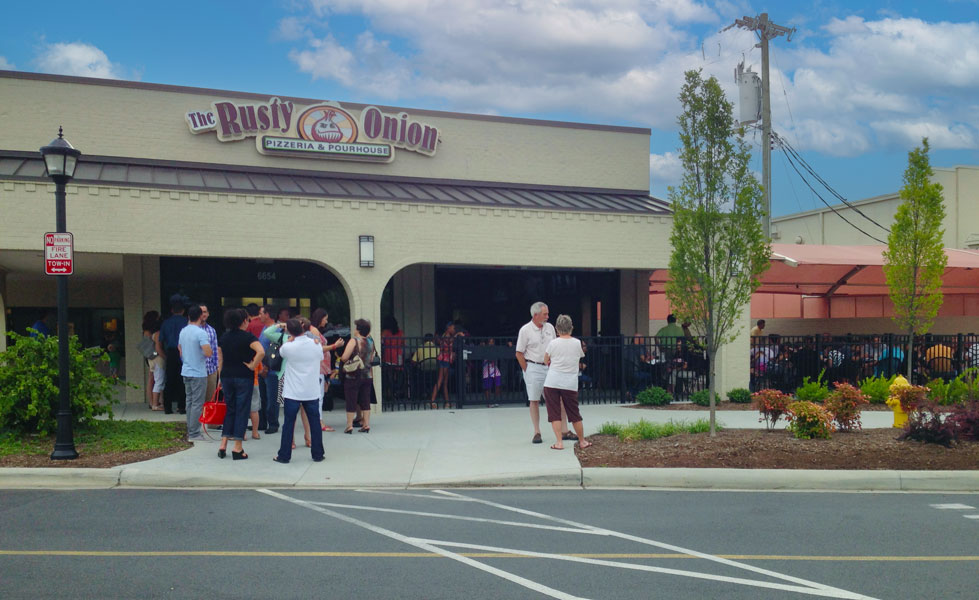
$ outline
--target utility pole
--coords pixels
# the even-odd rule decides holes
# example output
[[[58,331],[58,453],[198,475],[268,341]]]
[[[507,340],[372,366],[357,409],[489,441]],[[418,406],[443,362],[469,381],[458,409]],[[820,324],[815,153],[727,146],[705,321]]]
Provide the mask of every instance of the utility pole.
[[[782,35],[786,35],[786,41],[791,41],[791,37],[797,28],[789,28],[772,23],[768,17],[768,13],[762,13],[758,16],[736,19],[735,23],[727,27],[722,32],[735,26],[756,32],[760,40],[756,47],[761,48],[762,66],[762,123],[763,139],[762,143],[764,208],[763,227],[763,233],[766,239],[771,239],[771,118],[769,68],[769,54],[768,41]]]

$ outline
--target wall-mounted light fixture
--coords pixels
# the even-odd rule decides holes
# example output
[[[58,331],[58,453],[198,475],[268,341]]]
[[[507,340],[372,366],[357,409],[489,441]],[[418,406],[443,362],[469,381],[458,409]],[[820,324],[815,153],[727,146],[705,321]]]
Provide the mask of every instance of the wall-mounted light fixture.
[[[370,235],[359,235],[359,243],[360,265],[362,267],[374,267],[374,236]]]

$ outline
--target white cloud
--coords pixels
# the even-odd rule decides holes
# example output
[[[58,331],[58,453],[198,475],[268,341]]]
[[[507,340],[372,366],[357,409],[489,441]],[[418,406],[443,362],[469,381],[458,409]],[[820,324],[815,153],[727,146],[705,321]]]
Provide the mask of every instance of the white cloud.
[[[668,185],[673,185],[680,181],[683,174],[683,167],[679,156],[672,152],[666,152],[663,154],[650,154],[649,160],[650,168],[650,176],[651,180],[665,183]]]
[[[92,45],[79,42],[71,43],[55,43],[46,45],[35,59],[36,66],[42,72],[59,74],[114,79],[119,79],[123,77],[123,71],[122,67],[109,61],[108,57],[103,51]]]
[[[686,69],[703,68],[706,75],[716,75],[729,98],[738,98],[731,71],[743,55],[759,70],[755,33],[738,28],[716,33],[733,16],[751,13],[743,3],[650,0],[311,0],[308,18],[283,20],[278,28],[297,44],[289,55],[302,72],[347,86],[352,93],[366,93],[402,101],[434,97],[453,110],[502,114],[569,113],[588,120],[637,123],[673,133],[680,108],[676,99]],[[788,43],[784,37],[773,41],[772,102],[774,126],[800,151],[813,150],[837,156],[852,156],[885,146],[907,148],[909,139],[927,132],[934,148],[975,148],[979,143],[975,97],[979,94],[979,22],[941,23],[909,18],[849,16],[821,22],[814,19]],[[321,27],[336,16],[364,17],[366,30],[342,41]],[[703,38],[692,33],[694,25],[717,27]]]
[[[0,55],[0,69],[5,70],[15,70],[16,68],[13,63],[11,63],[4,57]]]

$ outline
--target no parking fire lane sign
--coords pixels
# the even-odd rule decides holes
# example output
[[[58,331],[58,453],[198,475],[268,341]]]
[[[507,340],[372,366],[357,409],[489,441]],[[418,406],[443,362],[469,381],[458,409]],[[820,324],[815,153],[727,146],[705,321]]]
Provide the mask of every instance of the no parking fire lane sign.
[[[61,233],[49,232],[44,234],[45,266],[45,274],[50,275],[73,275],[73,235],[70,233]]]

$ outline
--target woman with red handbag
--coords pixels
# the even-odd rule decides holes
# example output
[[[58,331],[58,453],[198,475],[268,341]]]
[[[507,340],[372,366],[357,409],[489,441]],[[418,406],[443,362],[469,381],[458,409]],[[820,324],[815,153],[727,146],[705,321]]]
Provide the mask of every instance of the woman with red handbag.
[[[254,371],[258,368],[265,353],[261,344],[255,336],[247,331],[248,318],[246,310],[239,308],[233,308],[226,311],[224,315],[224,323],[226,330],[219,342],[219,361],[222,366],[221,373],[221,383],[227,408],[225,419],[223,424],[221,444],[218,453],[218,458],[225,458],[228,440],[234,440],[233,460],[247,459],[248,455],[244,451],[242,445],[251,409],[254,380]]]

